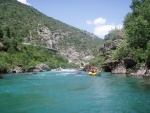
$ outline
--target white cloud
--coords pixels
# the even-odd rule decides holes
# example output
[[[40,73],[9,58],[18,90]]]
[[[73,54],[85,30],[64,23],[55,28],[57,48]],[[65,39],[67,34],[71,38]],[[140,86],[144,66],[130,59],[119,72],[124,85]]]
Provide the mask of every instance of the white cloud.
[[[87,20],[86,23],[90,25],[92,22],[89,20]]]
[[[99,18],[98,18],[92,21],[88,20],[85,22],[89,25],[91,24],[94,25],[98,25],[105,24],[106,23],[106,19],[105,19],[101,17]]]
[[[28,0],[16,0],[22,3],[28,5],[32,5],[26,1]]]
[[[106,23],[106,19],[99,17],[101,18],[98,18],[93,21],[94,25],[105,24]]]
[[[105,38],[103,37],[109,33],[109,31],[110,31],[116,28],[119,29],[123,28],[123,25],[119,24],[117,25],[113,24],[115,23],[107,24],[106,23],[107,20],[101,17],[95,19],[92,21],[88,20],[85,22],[89,25],[94,25],[95,26],[94,30],[94,34],[101,37],[101,38]]]
[[[104,36],[110,32],[108,31],[112,31],[111,30],[116,28],[120,29],[124,26],[122,25],[116,25],[112,24],[110,25],[106,25],[96,26],[94,30],[94,33],[95,35],[104,37]]]

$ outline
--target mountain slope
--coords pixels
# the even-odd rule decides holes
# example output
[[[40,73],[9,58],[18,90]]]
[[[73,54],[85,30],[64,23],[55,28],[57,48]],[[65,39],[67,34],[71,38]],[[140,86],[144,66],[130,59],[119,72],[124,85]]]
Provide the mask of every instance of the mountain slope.
[[[89,59],[93,57],[93,53],[102,42],[102,39],[101,39],[90,33],[85,31],[66,24],[58,20],[56,20],[41,13],[32,7],[30,6],[25,5],[16,1],[17,0],[0,0],[0,14],[1,12],[0,19],[1,29],[2,29],[4,33],[4,37],[12,37],[17,38],[15,37],[21,38],[22,43],[25,44],[37,46],[43,46],[47,48],[54,49],[58,50],[59,52],[67,57],[68,57],[69,61],[73,62],[77,62],[80,60],[85,59]]]

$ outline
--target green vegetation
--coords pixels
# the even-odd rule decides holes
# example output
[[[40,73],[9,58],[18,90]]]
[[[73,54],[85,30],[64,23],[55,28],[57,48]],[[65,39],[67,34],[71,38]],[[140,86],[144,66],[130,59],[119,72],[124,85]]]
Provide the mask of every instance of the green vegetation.
[[[122,29],[121,30],[116,28],[116,29],[111,30],[106,36],[105,34],[104,42],[103,46],[99,46],[99,53],[95,55],[96,57],[91,60],[90,63],[91,64],[99,68],[100,69],[102,69],[104,63],[106,63],[106,61],[109,57],[110,58],[112,59],[109,61],[113,61],[120,60],[127,56],[129,51],[131,50],[127,47],[129,45],[125,42],[127,41],[123,41],[122,43],[119,41],[125,40],[126,36],[125,35],[125,31],[126,30]],[[111,48],[107,47],[104,47],[104,45],[108,45],[112,47]],[[107,50],[107,48],[111,49],[113,50]],[[119,44],[120,43],[122,44]],[[107,52],[108,51],[110,52]]]
[[[143,48],[145,51],[147,47],[146,47],[148,42],[150,39],[150,22],[149,24],[150,20],[150,1],[148,0],[133,0],[132,4],[131,5],[132,13],[128,13],[125,19],[124,24],[126,30],[127,36],[127,40],[131,48],[132,47],[137,49],[138,48]]]
[[[146,64],[149,68],[150,66],[150,0],[132,0],[132,2],[131,6],[132,12],[127,14],[124,21],[124,28],[120,30],[116,29],[111,31],[105,36],[104,43],[109,44],[113,43],[119,39],[122,39],[119,46],[115,49],[108,50],[109,52],[108,54],[107,52],[107,48],[102,47],[101,46],[100,51],[104,51],[102,52],[106,54],[103,55],[104,58],[104,61],[100,61],[96,60],[100,63],[94,63],[98,65],[97,66],[104,63],[108,59],[119,61],[123,60],[123,59],[128,57],[133,59],[137,62],[137,66],[142,66],[140,65]],[[102,59],[102,56],[98,55],[92,60],[97,59]]]
[[[114,60],[121,60],[126,57],[128,57],[128,54],[131,53],[130,47],[129,47],[127,42],[125,41],[123,41],[118,48],[114,51],[112,51],[111,55]]]
[[[58,50],[65,50],[70,47],[70,45],[75,47],[75,48],[78,52],[82,52],[89,49],[90,50],[94,53],[96,47],[102,40],[92,34],[68,25],[58,20],[56,20],[41,13],[32,7],[30,6],[25,5],[21,3],[16,0],[0,0],[0,60],[0,72],[6,72],[11,69],[15,66],[18,65],[23,67],[26,68],[30,66],[33,66],[39,63],[43,63],[47,64],[51,68],[64,67],[62,68],[69,67],[73,67],[78,66],[73,63],[69,64],[67,59],[63,56],[61,56],[58,51],[58,53],[56,53],[47,49],[46,50],[47,45],[47,41],[43,41],[44,36],[40,35],[43,33],[44,34],[43,30],[48,29],[49,33],[49,38],[51,38],[56,41],[57,41]],[[23,44],[24,42],[28,44]]]
[[[98,57],[98,56],[94,58],[90,61],[90,63],[91,65],[97,67],[97,68],[102,70],[102,66],[105,60],[104,59],[106,58],[102,57]]]
[[[0,17],[0,21],[1,27],[4,31],[4,36],[9,37],[10,37],[10,34],[13,37],[21,37],[23,41],[38,45],[46,45],[46,43],[41,41],[42,39],[42,37],[38,34],[44,31],[41,30],[44,28],[48,28],[51,34],[51,36],[53,39],[58,38],[58,48],[60,49],[64,48],[64,49],[71,45],[75,46],[76,50],[80,52],[80,51],[84,51],[88,49],[93,50],[97,47],[94,45],[96,45],[100,44],[102,41],[103,40],[99,38],[92,34],[74,27],[68,25],[58,20],[56,20],[41,13],[32,7],[20,3],[15,0],[7,1],[9,0],[0,0],[0,13],[1,13]]]
[[[68,63],[68,60],[59,54],[56,53],[44,48],[39,47],[27,46],[23,45],[18,42],[16,42],[12,39],[10,39],[8,45],[4,45],[7,49],[4,51],[0,51],[0,67],[0,72],[7,72],[7,71],[15,66],[20,66],[26,68],[30,66],[35,66],[36,64],[43,63],[47,64],[50,68],[56,68],[61,66],[62,67],[67,67]]]
[[[125,17],[124,25],[126,30],[127,38],[126,37],[127,42],[132,50],[134,57],[138,63],[142,63],[140,64],[147,62],[149,60],[150,60],[147,56],[150,52],[148,48],[150,39],[150,7],[150,1],[148,0],[133,0],[131,5],[132,13],[127,14],[126,19]]]
[[[112,30],[106,35],[105,34],[104,41],[111,40],[111,41],[121,38],[119,39],[124,39],[125,37],[125,33],[124,29],[120,29],[122,30],[116,28]]]
[[[65,67],[73,67],[77,65],[73,64],[74,63],[68,64],[68,60],[64,57],[59,54],[52,51],[46,49],[47,45],[46,41],[43,41],[43,37],[41,36],[44,31],[42,30],[48,29],[51,38],[57,41],[58,50],[66,50],[71,47],[75,48],[77,52],[84,52],[84,53],[88,50],[92,51],[92,55],[97,56],[89,62],[97,67],[102,68],[102,66],[109,58],[113,61],[120,61],[125,58],[128,57],[132,58],[136,61],[138,66],[141,66],[142,64],[146,64],[150,67],[150,0],[132,0],[131,8],[132,12],[127,14],[124,21],[124,28],[120,30],[119,29],[115,29],[111,31],[105,36],[104,43],[109,45],[111,50],[107,50],[107,49],[100,46],[103,44],[103,40],[95,36],[94,35],[83,30],[78,29],[68,25],[58,20],[56,20],[41,13],[32,7],[25,5],[20,3],[15,0],[0,0],[0,32],[0,72],[6,72],[10,69],[17,65],[21,66],[27,68],[25,67],[33,66],[39,63],[44,63],[50,66],[50,68]],[[103,56],[99,54],[97,49],[99,45],[99,51],[102,50]],[[29,45],[24,45],[23,42],[30,43]],[[119,44],[116,46],[113,44]]]

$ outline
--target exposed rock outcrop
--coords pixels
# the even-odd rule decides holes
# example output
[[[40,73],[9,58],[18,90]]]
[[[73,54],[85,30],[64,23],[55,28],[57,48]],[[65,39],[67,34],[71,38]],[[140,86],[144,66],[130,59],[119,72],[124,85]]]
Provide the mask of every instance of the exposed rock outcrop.
[[[90,50],[84,51],[86,52],[80,52],[80,53],[74,48],[76,47],[71,46],[73,47],[71,47],[66,50],[61,50],[61,54],[67,57],[69,61],[70,62],[77,63],[75,64],[80,64],[81,62],[81,61],[79,60],[84,59],[84,61],[87,61],[93,58],[94,56],[90,54],[92,52]],[[83,63],[86,63],[84,62],[82,60],[82,64]]]
[[[39,72],[50,71],[52,69],[48,68],[50,67],[45,64],[37,64],[39,65],[29,67],[27,70],[27,72]]]
[[[117,49],[117,48],[123,40],[124,39],[120,38],[118,39],[111,41],[113,40],[109,40],[105,42],[104,43],[103,47],[101,47],[99,51],[101,56],[106,55],[107,55],[113,50]]]
[[[119,47],[120,47],[121,44],[127,44],[122,42],[127,42],[124,39],[125,35],[125,31],[123,29],[123,32],[120,32],[120,31],[116,34],[113,32],[107,35],[104,43],[103,47],[100,47],[99,52],[100,55],[105,57],[105,59],[104,63],[102,67],[105,73],[106,72],[110,72],[114,74],[126,74],[132,77],[150,77],[150,61],[148,57],[144,65],[145,66],[138,67],[137,69],[137,63],[135,59],[134,60],[134,55],[130,54],[129,56],[127,52],[127,55],[125,55],[129,57],[124,58],[125,56],[120,57],[119,56],[118,61],[114,61],[113,56],[112,57],[114,50],[115,50]],[[117,52],[119,51],[114,51]]]
[[[85,51],[81,50],[77,50],[73,42],[67,41],[65,41],[67,36],[67,40],[72,40],[68,37],[72,37],[73,34],[74,36],[75,31],[69,32],[71,31],[67,31],[65,32],[61,30],[63,29],[58,29],[54,31],[53,31],[49,28],[45,26],[40,26],[42,25],[38,24],[39,26],[37,30],[34,31],[38,33],[38,40],[36,39],[35,39],[30,42],[29,41],[26,37],[24,40],[24,43],[22,44],[29,45],[33,45],[32,42],[34,42],[40,40],[40,42],[46,46],[46,48],[52,49],[54,50],[58,50],[60,54],[66,57],[70,61],[68,62],[72,62],[78,64],[79,64],[81,59],[88,60],[92,59],[94,57],[91,53],[92,49],[90,47],[90,51],[89,48]],[[79,42],[81,41],[83,43],[82,46],[87,43],[87,39],[81,38]],[[96,39],[95,38],[95,36],[91,34],[89,34],[87,33],[89,32],[81,31],[84,32],[88,34],[86,35],[88,35],[92,37],[93,38],[92,40]],[[35,37],[32,34],[33,31],[30,31],[30,37]],[[65,48],[61,45],[65,44]],[[77,32],[82,32],[80,31],[79,31]],[[33,46],[38,46],[36,45],[35,45]]]
[[[58,48],[57,45],[57,40],[55,38],[55,34],[52,33],[49,28],[45,27],[43,27],[39,29],[38,34],[39,35],[42,42],[46,44],[47,47],[53,49],[57,49]]]
[[[21,73],[25,72],[25,69],[19,66],[15,66],[15,68],[9,72],[13,73]]]
[[[129,76],[134,77],[150,77],[150,69],[149,69],[145,66],[143,66],[141,67],[134,72],[129,74]]]
[[[105,63],[103,67],[104,71],[113,73],[114,74],[126,74],[127,73],[127,69],[131,68],[132,69],[136,64],[135,60],[131,58],[125,58],[121,61],[115,61],[108,59],[110,60],[105,61]]]
[[[111,73],[116,74],[126,74],[127,70],[126,71],[126,67],[124,63],[125,62],[120,62],[122,63],[119,63],[116,67],[112,69]]]

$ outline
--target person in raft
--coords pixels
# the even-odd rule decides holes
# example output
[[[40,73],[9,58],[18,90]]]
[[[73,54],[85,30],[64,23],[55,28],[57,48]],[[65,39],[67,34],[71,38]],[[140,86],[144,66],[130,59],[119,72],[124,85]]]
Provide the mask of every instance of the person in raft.
[[[91,66],[90,72],[95,73],[96,71],[93,66],[92,68]]]

